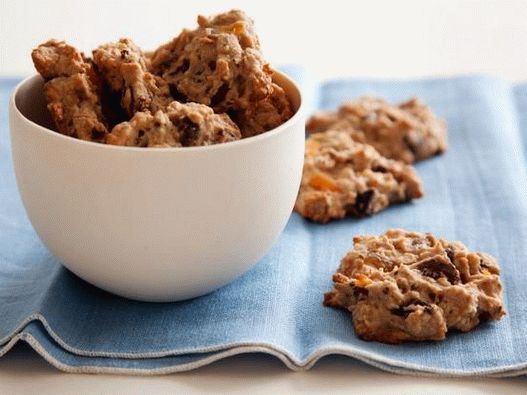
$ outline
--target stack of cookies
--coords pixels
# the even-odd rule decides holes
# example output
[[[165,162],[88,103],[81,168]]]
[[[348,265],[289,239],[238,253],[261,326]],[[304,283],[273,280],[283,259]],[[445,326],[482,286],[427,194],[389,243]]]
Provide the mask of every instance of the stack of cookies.
[[[445,152],[447,145],[446,124],[435,116],[427,105],[415,98],[398,105],[392,105],[381,99],[365,97],[353,102],[344,103],[336,112],[321,112],[313,115],[308,121],[306,127],[310,135],[306,141],[304,172],[295,208],[297,212],[313,221],[324,223],[350,215],[361,217],[379,212],[391,204],[403,202],[423,196],[423,188],[420,180],[411,163]]]

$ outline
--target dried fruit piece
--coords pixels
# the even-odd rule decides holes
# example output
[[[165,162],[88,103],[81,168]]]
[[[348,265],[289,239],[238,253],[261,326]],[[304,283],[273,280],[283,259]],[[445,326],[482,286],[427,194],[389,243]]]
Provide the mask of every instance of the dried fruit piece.
[[[415,267],[418,270],[425,276],[438,280],[442,277],[446,278],[450,284],[458,284],[460,281],[460,274],[452,262],[446,260],[441,256],[435,256],[437,257],[430,258],[417,263]]]
[[[382,157],[373,147],[353,141],[347,132],[337,131],[329,131],[310,135],[306,141],[305,159],[301,186],[294,209],[306,218],[323,223],[350,215],[361,217],[373,214],[384,209],[390,204],[402,202],[421,197],[423,193],[421,183],[415,171],[411,166]]]

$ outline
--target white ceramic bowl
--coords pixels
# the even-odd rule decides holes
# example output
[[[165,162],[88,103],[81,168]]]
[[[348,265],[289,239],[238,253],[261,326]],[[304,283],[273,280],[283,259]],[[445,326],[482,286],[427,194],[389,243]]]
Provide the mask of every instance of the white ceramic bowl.
[[[43,80],[38,76],[27,78],[18,85],[10,101],[10,120],[12,151],[18,187],[30,221],[43,242],[67,268],[83,279],[101,288],[122,296],[145,301],[177,301],[205,294],[225,285],[245,272],[263,257],[284,228],[292,210],[299,186],[302,171],[304,144],[304,121],[301,108],[301,95],[295,84],[284,75],[275,72],[275,81],[285,89],[297,111],[293,117],[278,128],[260,135],[234,142],[203,147],[157,149],[113,146],[82,141],[52,131],[42,92]]]

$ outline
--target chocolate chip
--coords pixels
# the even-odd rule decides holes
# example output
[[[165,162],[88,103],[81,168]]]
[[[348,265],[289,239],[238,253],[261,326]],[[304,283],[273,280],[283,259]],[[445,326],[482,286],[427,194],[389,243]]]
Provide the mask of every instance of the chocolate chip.
[[[423,275],[437,280],[442,277],[444,277],[452,284],[458,284],[460,281],[460,274],[454,265],[450,262],[446,262],[442,261],[432,258],[421,262],[416,265],[416,269],[420,271]]]
[[[368,291],[366,288],[358,287],[352,285],[353,292],[353,296],[359,300],[364,299],[368,296]]]
[[[425,313],[431,313],[433,309],[430,304],[423,301],[414,299],[396,308],[390,310],[391,313],[398,316],[406,318],[409,314],[417,310],[417,306],[422,306]]]
[[[91,136],[93,140],[100,140],[104,137],[105,133],[105,131],[103,130],[101,130],[94,128],[91,131]]]
[[[211,100],[210,105],[213,107],[219,104],[220,102],[224,100],[227,94],[229,89],[227,84],[222,84],[220,87],[212,97]]]
[[[410,311],[405,307],[397,307],[399,308],[391,309],[390,312],[395,315],[406,318],[410,313]]]
[[[187,146],[192,145],[199,135],[199,126],[193,122],[187,117],[183,117],[177,124],[179,130],[181,134],[181,142],[183,146]]]
[[[378,165],[373,167],[372,166],[372,171],[382,173],[386,173],[387,171],[387,170],[384,166]]]
[[[136,99],[135,104],[134,113],[140,111],[140,112],[147,111],[148,111],[150,106],[151,100],[149,97],[145,96],[140,96]]]
[[[210,61],[208,64],[208,66],[211,71],[215,71],[216,67],[216,61]]]
[[[484,322],[490,320],[492,317],[490,313],[486,311],[482,311],[478,313],[478,318],[480,322]]]
[[[354,204],[347,207],[347,210],[357,217],[362,217],[368,214],[369,205],[374,194],[374,190],[368,190],[357,194],[356,199]]]

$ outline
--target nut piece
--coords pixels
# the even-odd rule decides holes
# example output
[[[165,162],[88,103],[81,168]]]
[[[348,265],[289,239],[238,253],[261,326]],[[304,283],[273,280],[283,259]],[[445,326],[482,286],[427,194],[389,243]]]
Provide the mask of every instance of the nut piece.
[[[414,98],[398,105],[391,105],[382,99],[370,97],[363,97],[354,102],[346,102],[335,112],[320,112],[315,114],[308,120],[306,127],[309,133],[319,133],[330,129],[347,131],[355,141],[370,144],[376,148],[381,155],[408,163],[412,163],[444,152],[447,146],[446,123],[435,116],[429,107],[419,100]]]
[[[422,184],[412,166],[383,157],[371,146],[353,141],[348,133],[341,131],[329,131],[310,135],[306,141],[305,160],[302,180],[295,207],[298,213],[314,221],[324,223],[350,215],[361,217],[373,214],[384,209],[390,204],[402,202],[423,196]]]
[[[356,333],[360,338],[388,343],[397,343],[408,341],[443,340],[450,328],[465,332],[470,331],[483,321],[500,319],[506,314],[502,298],[502,286],[499,275],[500,269],[495,259],[487,254],[469,251],[462,243],[438,239],[432,235],[395,229],[391,229],[381,236],[354,236],[354,247],[342,260],[339,268],[333,277],[334,289],[324,295],[325,305],[351,311]]]

